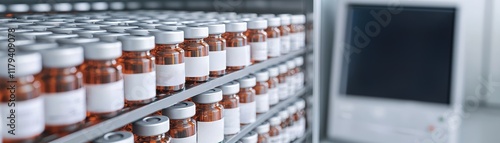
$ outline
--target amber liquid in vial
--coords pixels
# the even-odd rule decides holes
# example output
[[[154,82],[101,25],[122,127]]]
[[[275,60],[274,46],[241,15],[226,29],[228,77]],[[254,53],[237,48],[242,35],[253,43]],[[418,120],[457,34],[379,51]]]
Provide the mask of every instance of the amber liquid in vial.
[[[265,29],[265,31],[267,34],[267,39],[274,38],[280,38],[281,34],[280,29],[279,27],[275,27],[269,26],[269,27]],[[269,47],[268,45],[268,48],[282,48],[280,47]],[[268,55],[268,58],[270,58],[273,56]],[[281,46],[280,44],[279,46]]]
[[[223,95],[223,99],[219,102],[224,108],[225,109],[230,109],[239,107],[239,96],[235,94],[231,94],[233,95]]]
[[[252,88],[240,88],[240,90],[238,94],[238,95],[240,99],[239,103],[248,103],[255,102],[255,90]],[[244,125],[244,123],[240,123],[243,125]]]
[[[247,38],[248,42],[266,42],[267,37],[267,33],[263,30],[259,29],[249,29],[244,33]],[[251,61],[252,65],[254,63],[258,63],[266,60],[257,60],[252,57],[255,55],[252,55]]]
[[[201,39],[186,39],[182,44],[181,42],[180,47],[184,50],[185,54],[185,57],[200,57],[209,56],[209,45]],[[187,77],[186,75],[186,83],[194,85],[208,81],[209,77],[209,75],[205,75],[207,76],[195,77]]]
[[[155,57],[155,64],[158,65],[166,65],[179,64],[184,63],[184,52],[185,52],[181,47],[180,49],[179,44],[156,44],[155,48],[152,51],[152,53]],[[179,84],[181,85],[171,86],[158,86],[156,87],[157,93],[157,95],[169,95],[177,91],[184,89],[185,85],[183,84]]]
[[[122,66],[122,73],[125,74],[135,74],[146,73],[155,72],[155,57],[151,55],[150,51],[122,51],[122,56],[117,60]],[[149,99],[141,100],[126,100],[126,103],[125,103],[127,107],[139,106],[147,104],[153,101],[154,97]]]
[[[225,40],[226,38],[226,48],[236,47],[240,47],[248,45],[247,42],[247,37],[242,33],[244,32],[227,32],[222,35]],[[246,67],[246,65],[241,65],[243,66],[227,66],[227,71],[230,72],[236,71],[242,69]]]
[[[170,128],[169,133],[172,138],[183,138],[190,137],[196,135],[196,122],[194,119],[190,118],[185,118],[187,119],[170,119]]]
[[[271,125],[270,128],[269,132],[268,133],[271,138],[274,137],[279,136],[281,134],[282,130],[281,126],[279,125],[275,126]]]
[[[267,82],[265,81],[261,82],[257,81],[255,86],[253,88],[255,91],[255,96],[259,96],[263,94],[267,94],[269,89],[269,86]],[[258,110],[257,112],[258,114],[265,113],[265,112],[258,113],[260,112]],[[270,105],[265,105],[268,106]],[[258,106],[260,105],[256,105]],[[256,107],[258,108],[260,107]]]
[[[196,103],[196,114],[194,117],[195,120],[201,122],[211,122],[221,120],[223,117],[223,111],[224,107],[220,104],[216,102],[217,103],[206,104]]]
[[[269,139],[270,137],[268,133],[262,133],[264,134],[259,133],[258,135],[258,139],[257,143],[269,143]]]
[[[136,137],[135,142],[136,143],[170,143],[170,138],[167,133],[164,133],[159,135],[153,136],[134,136]]]
[[[42,72],[38,76],[42,82],[42,93],[52,93],[65,92],[77,90],[81,90],[83,88],[83,75],[81,71],[75,67],[71,67],[67,68],[43,68]],[[65,135],[73,131],[82,127],[84,123],[83,121],[71,124],[63,125],[46,125],[45,132],[52,134],[56,133],[58,134]]]
[[[278,88],[279,81],[278,76],[270,77],[272,76],[270,76],[268,81],[267,81],[269,88],[269,89],[273,89]],[[271,102],[270,105],[274,105],[278,103],[276,103],[272,104]],[[277,96],[276,98],[278,98]]]
[[[222,39],[222,34],[209,34],[209,36],[203,40],[207,43],[208,43],[209,47],[209,51],[224,51],[226,48],[226,41],[223,37]],[[210,77],[219,77],[225,74],[226,72],[226,70],[221,70],[219,71],[210,71]]]

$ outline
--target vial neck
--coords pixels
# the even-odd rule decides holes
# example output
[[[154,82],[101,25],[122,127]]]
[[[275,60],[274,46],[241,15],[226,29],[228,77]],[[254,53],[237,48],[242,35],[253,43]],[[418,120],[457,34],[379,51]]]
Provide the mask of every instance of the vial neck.
[[[188,118],[184,119],[171,119],[170,122],[172,124],[189,124],[187,123],[192,122],[192,118]]]
[[[78,69],[76,67],[72,67],[58,68],[48,68],[44,67],[42,71],[42,73],[45,73],[57,75],[64,75],[73,73],[77,72]]]
[[[112,59],[108,60],[86,60],[85,62],[88,64],[96,65],[105,66],[111,66],[115,64],[116,64],[116,59]]]
[[[20,76],[15,76],[14,80],[9,77],[0,77],[0,81],[3,82],[7,82],[7,81],[11,83],[24,84],[32,83],[35,79],[35,76],[33,75],[26,75],[28,76],[24,76],[18,77]],[[16,82],[11,82],[11,81],[15,81]]]
[[[203,39],[186,39],[185,38],[184,43],[202,43],[203,41]]]
[[[251,91],[253,89],[250,87],[248,88],[240,88],[240,91]]]
[[[123,50],[122,55],[127,56],[137,56],[141,57],[143,56],[147,56],[151,55],[150,51],[149,50],[147,51],[124,51]]]
[[[140,142],[158,141],[163,141],[167,139],[168,139],[168,138],[165,133],[162,134],[154,136],[137,136],[138,139],[136,139]]]
[[[211,34],[207,37],[210,38],[222,38],[222,34]]]
[[[228,32],[228,35],[235,37],[238,36],[244,36],[243,32]]]
[[[157,46],[157,48],[166,49],[175,49],[179,48],[179,44],[156,44]]]

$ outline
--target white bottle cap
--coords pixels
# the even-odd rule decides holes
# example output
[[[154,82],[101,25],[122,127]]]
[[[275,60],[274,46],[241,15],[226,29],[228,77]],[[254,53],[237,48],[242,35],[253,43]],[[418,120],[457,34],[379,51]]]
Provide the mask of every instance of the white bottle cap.
[[[73,31],[73,33],[79,35],[77,36],[88,38],[92,38],[95,33],[105,33],[106,31],[107,30],[97,29],[86,29],[84,30],[77,30]]]
[[[304,59],[304,58],[300,56],[301,57],[298,57],[294,58],[294,59],[296,66],[300,66],[299,67],[303,65]]]
[[[269,80],[269,72],[266,70],[262,70],[260,71],[259,71],[253,74],[256,78],[256,81],[259,82],[267,82],[265,81]]]
[[[183,101],[176,104],[162,110],[162,114],[172,119],[178,120],[179,119],[184,119],[193,117],[196,113],[196,107],[194,103],[192,102],[187,101]]]
[[[64,23],[65,23],[67,22],[63,22],[51,21],[43,21],[39,22],[36,22],[37,24],[46,25],[59,26]]]
[[[184,32],[180,30],[161,30],[152,32],[155,36],[155,43],[158,44],[178,44],[183,42],[184,40]]]
[[[121,46],[122,48],[122,46],[121,42],[117,41],[115,42],[95,42],[83,44],[84,50],[84,55],[85,59],[94,60],[106,60],[115,59],[121,56],[122,52]]]
[[[71,34],[74,32],[72,31],[79,30],[83,29],[84,28],[76,27],[56,27],[54,28],[50,28],[47,30],[54,32],[52,33],[67,34]]]
[[[114,26],[119,25],[122,23],[118,21],[98,21],[100,22],[96,22],[96,24],[106,25],[110,25]]]
[[[163,24],[155,23],[141,23],[136,26],[138,26],[142,28],[149,29],[153,29],[157,27],[157,26],[161,26]]]
[[[274,66],[272,67],[271,67],[267,69],[269,73],[270,78],[271,77],[275,77],[279,75],[279,72],[278,67]]]
[[[294,103],[295,107],[299,110],[301,110],[305,109],[305,107],[306,101],[304,99],[300,98],[299,100]]]
[[[66,27],[77,27],[81,25],[89,25],[86,23],[65,23],[61,24],[61,26]]]
[[[96,24],[89,24],[85,25],[79,25],[76,27],[80,27],[86,29],[90,29],[95,30],[100,29],[105,27],[109,27],[111,25]]]
[[[192,101],[196,103],[208,104],[211,103],[216,103],[222,100],[222,90],[218,88],[213,88],[215,89],[211,89],[196,96],[192,97]]]
[[[28,31],[26,32],[18,32],[14,33],[16,36],[25,38],[33,40],[37,39],[36,38],[36,36],[43,35],[48,35],[53,33],[49,31]],[[15,42],[14,44],[16,44]]]
[[[247,29],[247,23],[245,22],[229,22],[231,23],[227,23],[226,26],[226,32],[245,32]]]
[[[290,60],[286,62],[287,66],[289,70],[294,69],[296,66],[294,60]]]
[[[256,127],[255,131],[260,134],[264,134],[269,132],[270,128],[270,126],[268,122],[265,122],[260,125]]]
[[[241,13],[238,15],[242,18],[256,18],[258,15],[255,13]]]
[[[105,134],[101,137],[92,142],[94,143],[134,143],[134,136],[131,132],[121,131],[118,131],[114,132],[110,132]]]
[[[57,48],[58,46],[58,44],[57,43],[49,42],[38,42],[40,43],[26,44],[28,45],[17,46],[17,48],[19,51],[28,52],[39,52],[39,51],[53,48]]]
[[[20,25],[29,25],[33,23],[27,22],[8,22],[6,23],[0,23],[0,27],[16,28],[19,28]]]
[[[297,112],[297,108],[293,105],[287,107],[287,112],[288,110],[289,115],[291,115]]]
[[[222,91],[224,96],[225,95],[230,95],[238,93],[240,90],[240,85],[239,83],[235,81],[230,81],[232,82],[229,82],[217,88],[220,88]]]
[[[125,51],[147,51],[153,49],[155,46],[155,37],[151,35],[143,35],[145,36],[137,35],[126,35],[128,36],[124,36],[118,37],[118,40],[122,42],[122,50]]]
[[[102,33],[94,33],[93,36],[100,39],[102,41],[114,42],[118,40],[118,37],[129,35],[131,34],[127,33],[113,33],[106,32]]]
[[[80,45],[86,43],[96,42],[100,40],[97,38],[88,38],[80,37],[76,37],[74,38],[58,39],[57,38],[56,42],[62,45],[69,45],[67,44]]]
[[[269,120],[270,125],[274,126],[279,125],[281,124],[281,120],[279,116],[273,116],[275,117],[271,117]]]
[[[77,19],[76,18],[75,23],[84,23],[93,24],[97,22],[103,21],[103,19]]]
[[[30,29],[34,31],[45,31],[49,28],[52,28],[56,26],[44,25],[31,24],[29,25],[20,25],[19,28],[28,29]],[[16,32],[18,32],[17,30],[16,28]]]
[[[281,25],[283,26],[290,25],[290,15],[288,14],[280,14],[279,16],[281,19]]]
[[[51,34],[49,35],[40,35],[36,36],[36,41],[39,42],[56,42],[57,39],[69,38],[78,37],[78,35],[76,34]]]
[[[42,57],[42,61],[43,67],[54,68],[62,68],[73,67],[82,64],[84,59],[83,54],[83,49],[81,46],[75,45],[64,45],[66,46],[61,46],[57,48],[54,48],[41,51]],[[65,60],[60,60],[63,59]]]
[[[35,43],[35,41],[30,39],[24,38],[17,38],[15,41],[15,46],[19,46]],[[0,50],[3,51],[7,51],[9,49],[8,44],[9,46],[9,42],[6,40],[0,40]]]
[[[282,110],[284,111],[281,111],[278,113],[280,118],[281,118],[281,121],[283,121],[289,118],[290,115],[289,114],[287,110]]]
[[[119,33],[123,33],[128,29],[138,28],[138,26],[129,26],[121,25],[119,26],[113,26],[105,27],[101,28],[104,29],[108,31],[109,32]]]
[[[185,27],[181,29],[184,31],[184,38],[187,39],[197,39],[204,38],[208,37],[208,27]]]
[[[260,17],[266,18],[270,18],[275,17],[275,14],[261,14]]]
[[[248,29],[266,29],[267,27],[267,20],[263,19],[253,19],[247,22],[248,25],[247,26]]]
[[[255,86],[256,84],[256,80],[255,76],[251,75],[248,75],[246,76],[239,79],[238,80],[239,84],[240,82],[240,88],[251,88]]]
[[[256,132],[252,131],[250,132],[240,139],[241,143],[257,143],[258,139],[258,134]]]
[[[297,14],[299,15],[292,15],[291,18],[291,24],[305,24],[305,15],[301,14]]]
[[[41,56],[39,53],[35,52],[16,52],[14,57],[12,58],[16,61],[14,62],[10,63],[15,65],[15,70],[12,70],[16,73],[11,73],[16,77],[21,77],[30,75],[34,75],[38,73],[42,70],[42,61]],[[0,71],[0,76],[5,78],[9,78],[10,75],[7,70],[8,65],[9,64],[8,59],[12,57],[8,56],[0,56],[1,61],[0,64],[5,70],[1,72]]]
[[[278,66],[279,68],[279,73],[282,74],[289,72],[288,71],[288,67],[286,63],[283,63]]]
[[[226,29],[226,28],[225,24],[206,24],[203,26],[207,26],[209,30],[209,34],[221,34],[225,33]]]
[[[270,27],[276,27],[281,26],[281,18],[277,17],[270,17],[272,18],[267,18],[269,28]]]
[[[154,136],[158,135],[163,134],[169,131],[170,127],[169,118],[166,116],[161,116],[158,115],[154,116],[149,116],[142,119],[133,123],[133,133],[139,136]]]

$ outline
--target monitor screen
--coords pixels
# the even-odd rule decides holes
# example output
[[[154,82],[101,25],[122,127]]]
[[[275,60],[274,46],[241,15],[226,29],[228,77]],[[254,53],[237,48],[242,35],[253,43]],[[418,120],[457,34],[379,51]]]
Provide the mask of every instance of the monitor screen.
[[[418,101],[448,104],[450,103],[450,96],[453,52],[454,42],[455,15],[456,11],[454,8],[403,7],[395,10],[384,6],[350,5],[348,12],[345,47],[343,62],[341,91],[348,96],[364,96]]]

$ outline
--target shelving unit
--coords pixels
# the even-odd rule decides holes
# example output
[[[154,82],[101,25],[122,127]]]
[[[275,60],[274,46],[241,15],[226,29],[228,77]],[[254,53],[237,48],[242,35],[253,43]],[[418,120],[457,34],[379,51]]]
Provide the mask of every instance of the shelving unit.
[[[161,109],[171,106],[179,102],[226,83],[240,78],[255,72],[286,61],[303,54],[306,53],[306,49],[302,48],[301,50],[295,51],[279,57],[270,59],[263,62],[252,65],[243,69],[209,81],[200,85],[189,87],[185,90],[160,99],[152,103],[123,113],[115,117],[90,126],[65,136],[59,138],[52,136],[47,137],[42,141],[49,141],[54,143],[83,142],[88,142],[104,134],[115,130]],[[281,102],[277,105],[272,107],[270,111],[264,114],[260,115],[255,123],[249,125],[243,126],[239,134],[230,137],[226,137],[226,142],[231,143],[235,142],[258,125],[265,121],[273,115],[294,101],[300,96],[304,95],[310,88],[306,86],[307,87],[296,93],[296,95],[291,98]]]

